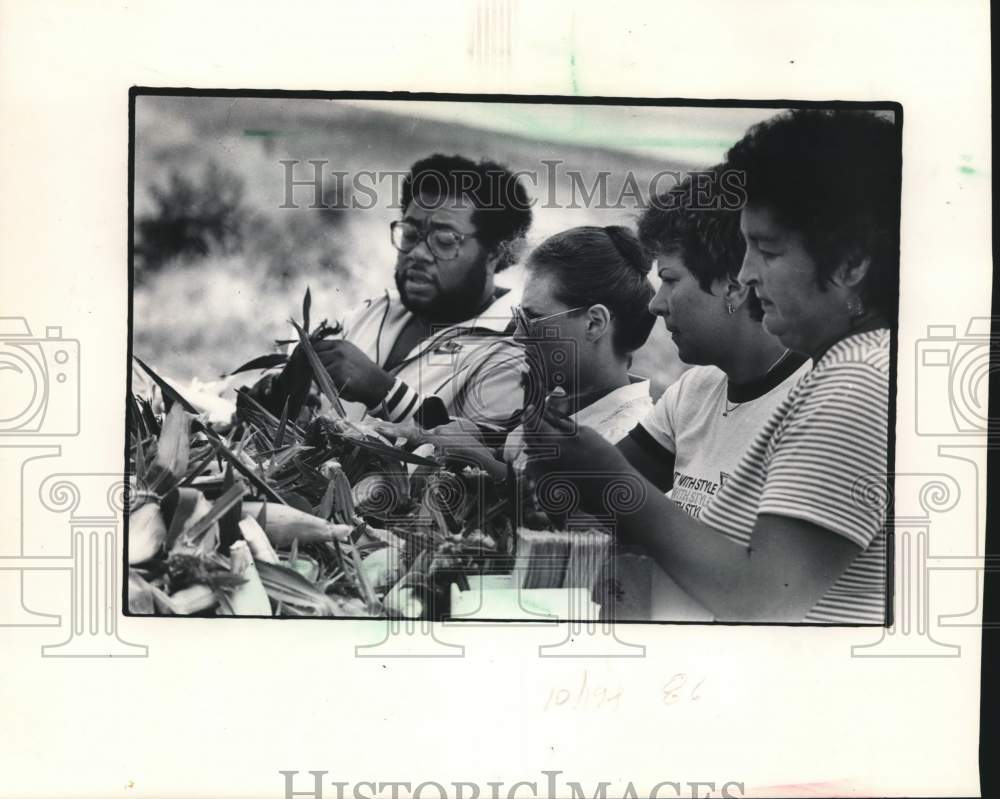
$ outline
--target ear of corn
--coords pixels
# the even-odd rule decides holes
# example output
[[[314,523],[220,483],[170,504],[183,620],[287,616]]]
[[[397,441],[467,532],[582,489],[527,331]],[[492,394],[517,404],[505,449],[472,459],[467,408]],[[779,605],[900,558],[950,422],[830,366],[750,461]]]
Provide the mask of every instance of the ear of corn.
[[[383,606],[389,616],[413,619],[420,618],[424,612],[423,604],[411,587],[396,585],[388,592],[383,600]]]
[[[177,551],[191,548],[196,542],[196,534],[200,534],[199,527],[204,525],[207,537],[214,541],[218,539],[218,523],[210,522],[206,525],[201,524],[203,519],[208,520],[213,511],[213,505],[199,492],[190,514],[183,523],[180,533],[174,543],[172,550]]]
[[[320,572],[320,565],[318,561],[307,555],[295,553],[294,558],[291,554],[288,559],[279,561],[282,564],[292,569],[314,584],[318,580]]]
[[[230,568],[233,573],[243,578],[244,582],[228,593],[221,594],[219,598],[220,615],[243,616],[272,616],[271,604],[260,578],[249,547],[246,541],[237,541],[230,546]]]
[[[381,607],[380,603],[370,582],[365,572],[362,568],[361,558],[356,547],[351,546],[349,550],[362,595],[367,605],[369,612],[373,615],[379,615],[379,611]]]
[[[264,530],[253,516],[245,516],[239,523],[239,528],[241,533],[249,546],[255,562],[263,561],[274,564],[279,562],[278,556]]]
[[[268,503],[264,528],[268,538],[275,549],[288,549],[296,538],[300,544],[330,542],[336,539],[344,540],[349,537],[354,528],[349,525],[331,523],[311,514],[283,505]],[[244,513],[255,517],[260,513],[263,503],[257,502],[243,502]]]
[[[395,583],[403,574],[405,570],[400,551],[392,547],[387,546],[379,549],[369,555],[361,561],[359,572],[375,591],[383,591]]]
[[[319,591],[307,580],[295,571],[284,566],[260,562],[257,570],[266,592],[271,599],[281,603],[284,615],[309,616],[338,616],[338,606],[331,597]]]
[[[432,459],[435,453],[435,445],[430,442],[424,442],[414,449],[413,454],[423,458]],[[415,464],[410,463],[406,465],[408,476],[412,478],[413,474],[419,467]]]
[[[161,551],[166,537],[167,529],[158,503],[149,501],[129,514],[128,548],[130,565],[140,564],[153,558]]]
[[[128,605],[130,613],[141,614],[153,614],[156,610],[154,596],[149,583],[140,575],[130,569],[129,573],[128,596]]]
[[[405,541],[393,532],[389,530],[378,528],[365,524],[363,528],[363,533],[375,541],[378,541],[401,550],[405,547]]]
[[[360,524],[363,520],[356,514],[351,485],[347,477],[339,463],[331,461],[323,466],[323,474],[329,479],[333,490],[333,517],[337,523],[352,525]]]
[[[151,586],[156,604],[161,612],[176,615],[188,615],[210,609],[216,605],[218,600],[216,594],[211,587],[201,584],[196,584],[180,590],[169,596],[161,590]]]

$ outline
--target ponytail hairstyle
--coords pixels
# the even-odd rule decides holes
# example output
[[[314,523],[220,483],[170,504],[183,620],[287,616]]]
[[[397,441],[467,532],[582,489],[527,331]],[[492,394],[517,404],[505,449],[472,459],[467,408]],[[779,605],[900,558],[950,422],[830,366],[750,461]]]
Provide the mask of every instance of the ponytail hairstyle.
[[[655,316],[647,309],[655,291],[648,277],[652,263],[634,233],[622,226],[580,226],[550,236],[532,252],[526,264],[528,270],[554,278],[556,299],[569,307],[605,305],[613,315],[612,344],[616,353],[624,356],[640,348],[646,341],[655,323]]]

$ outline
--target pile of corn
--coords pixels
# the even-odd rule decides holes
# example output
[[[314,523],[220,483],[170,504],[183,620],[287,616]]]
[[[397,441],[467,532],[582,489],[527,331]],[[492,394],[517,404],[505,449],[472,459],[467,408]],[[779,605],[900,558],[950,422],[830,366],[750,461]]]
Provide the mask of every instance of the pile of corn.
[[[132,614],[373,617],[441,617],[449,584],[468,572],[486,570],[512,553],[513,536],[499,489],[479,472],[449,470],[430,443],[412,452],[385,439],[374,431],[349,422],[337,412],[314,414],[303,427],[284,416],[278,418],[249,399],[227,425],[214,425],[173,387],[137,359],[159,390],[158,398],[132,396],[129,408],[129,464],[131,484],[126,552],[129,566],[128,608]],[[316,382],[332,401],[337,397],[320,366]],[[299,330],[309,355],[308,338]]]

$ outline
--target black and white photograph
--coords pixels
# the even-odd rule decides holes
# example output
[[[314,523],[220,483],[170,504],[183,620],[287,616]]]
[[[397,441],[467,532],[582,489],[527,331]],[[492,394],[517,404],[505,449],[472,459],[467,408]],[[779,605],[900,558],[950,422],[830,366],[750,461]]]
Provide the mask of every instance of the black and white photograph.
[[[0,0],[0,530],[0,799],[663,799],[997,795],[997,511],[988,491],[998,475],[1000,292],[994,269],[990,7],[982,0],[811,2],[717,0],[356,2],[211,0]]]
[[[568,98],[211,93],[132,90],[131,384],[127,409],[129,507],[125,579],[128,614],[521,621],[761,623],[882,626],[890,623],[891,493],[895,338],[898,303],[902,107],[893,103],[690,103]]]

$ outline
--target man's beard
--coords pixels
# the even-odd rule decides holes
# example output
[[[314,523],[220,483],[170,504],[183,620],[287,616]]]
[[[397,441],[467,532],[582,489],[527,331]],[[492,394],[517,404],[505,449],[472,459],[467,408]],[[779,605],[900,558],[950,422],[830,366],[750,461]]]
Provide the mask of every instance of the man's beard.
[[[412,298],[407,295],[405,280],[407,269],[395,271],[395,281],[402,303],[406,309],[418,317],[433,322],[455,323],[467,320],[476,316],[481,307],[487,279],[487,274],[484,264],[467,272],[460,284],[446,292],[441,291],[440,285],[435,277],[430,276],[437,293],[429,300]],[[420,271],[418,267],[414,267],[415,271]]]

